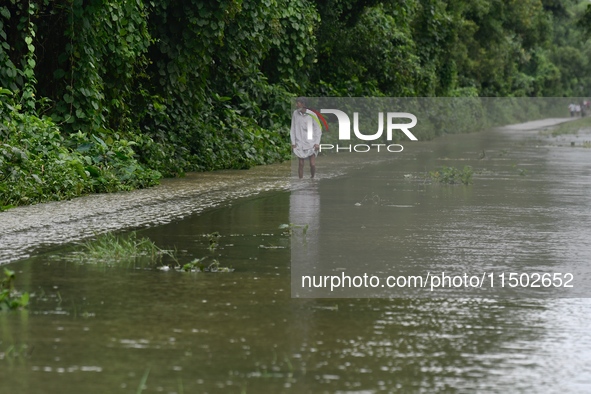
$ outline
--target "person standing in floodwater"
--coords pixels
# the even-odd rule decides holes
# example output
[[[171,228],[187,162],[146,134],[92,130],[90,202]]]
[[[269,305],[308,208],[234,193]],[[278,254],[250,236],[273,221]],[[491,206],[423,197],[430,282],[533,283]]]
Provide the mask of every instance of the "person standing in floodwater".
[[[309,158],[311,178],[314,178],[316,170],[315,164],[316,158],[318,154],[320,141],[322,133],[316,114],[307,108],[307,100],[302,97],[296,98],[296,105],[297,109],[293,112],[292,117],[290,133],[291,139],[291,146],[292,150],[299,160],[298,173],[299,179],[303,178],[305,162],[305,158]]]

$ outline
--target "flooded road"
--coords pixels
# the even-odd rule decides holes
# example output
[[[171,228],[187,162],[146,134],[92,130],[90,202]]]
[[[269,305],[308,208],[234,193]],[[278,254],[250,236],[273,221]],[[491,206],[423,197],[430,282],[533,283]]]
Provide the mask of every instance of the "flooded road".
[[[254,168],[248,171],[221,171],[210,173],[189,173],[186,178],[162,180],[161,185],[151,188],[122,193],[102,194],[91,195],[68,201],[54,202],[32,206],[19,207],[0,213],[0,264],[26,257],[41,248],[76,241],[109,231],[132,229],[167,223],[198,213],[234,199],[253,195],[270,190],[284,190],[289,188],[288,169],[285,164],[280,164]]]
[[[27,311],[0,314],[0,393],[377,393],[381,392],[422,393],[587,393],[591,391],[591,335],[588,330],[591,303],[584,287],[579,298],[463,297],[347,298],[291,298],[292,235],[306,227],[308,240],[321,228],[322,247],[337,239],[352,245],[355,220],[325,220],[338,212],[373,218],[361,231],[386,231],[397,252],[396,269],[409,270],[418,262],[460,271],[496,268],[522,270],[549,267],[569,269],[584,278],[591,255],[589,231],[591,175],[591,130],[555,137],[528,127],[442,137],[433,141],[405,145],[405,153],[373,167],[372,176],[325,156],[318,159],[319,181],[295,180],[289,177],[290,165],[271,166],[244,172],[207,174],[167,182],[160,188],[133,193],[133,200],[119,195],[93,196],[68,202],[11,210],[2,214],[3,226],[18,230],[1,232],[2,258],[18,275],[17,287],[35,294]],[[180,264],[205,256],[235,270],[230,273],[202,273],[152,270],[76,260],[77,245],[57,246],[61,240],[74,241],[108,229],[139,228],[138,235],[149,238],[162,248],[176,251]],[[438,185],[424,175],[442,166],[473,167],[473,185]],[[318,203],[300,205],[293,199],[301,192]],[[379,261],[380,249],[368,244],[366,254]],[[43,221],[25,220],[24,211],[33,212]],[[219,232],[218,247],[210,248],[212,233]],[[22,241],[28,237],[42,237],[47,246],[41,247],[36,240]],[[351,256],[375,271],[369,260]],[[84,209],[97,210],[91,216]]]

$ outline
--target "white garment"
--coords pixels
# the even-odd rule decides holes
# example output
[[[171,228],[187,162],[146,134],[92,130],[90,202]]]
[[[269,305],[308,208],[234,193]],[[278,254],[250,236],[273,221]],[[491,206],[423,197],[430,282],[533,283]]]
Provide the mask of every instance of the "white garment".
[[[318,153],[314,148],[314,145],[319,145],[322,133],[317,116],[311,111],[308,108],[303,115],[299,110],[295,110],[292,116],[292,120],[290,133],[291,139],[291,144],[295,145],[294,152],[299,158],[305,158]]]

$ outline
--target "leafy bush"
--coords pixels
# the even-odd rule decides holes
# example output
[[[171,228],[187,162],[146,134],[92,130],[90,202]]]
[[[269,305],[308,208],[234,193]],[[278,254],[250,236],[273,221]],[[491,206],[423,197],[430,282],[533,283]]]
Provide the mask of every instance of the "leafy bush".
[[[0,179],[0,210],[8,207],[45,201],[66,199],[94,192],[110,192],[154,185],[161,176],[158,172],[144,168],[136,159],[132,148],[135,143],[107,130],[89,134],[80,132],[73,134],[66,138],[61,134],[57,125],[50,118],[43,118],[22,112],[22,106],[16,103],[7,89],[0,89]]]

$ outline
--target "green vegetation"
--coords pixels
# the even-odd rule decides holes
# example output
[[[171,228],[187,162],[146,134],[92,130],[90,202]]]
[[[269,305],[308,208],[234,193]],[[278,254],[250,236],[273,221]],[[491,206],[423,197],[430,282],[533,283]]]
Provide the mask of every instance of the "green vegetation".
[[[551,129],[547,131],[541,132],[542,135],[547,133],[553,136],[568,134],[578,134],[579,131],[586,129],[591,129],[591,117],[585,117],[558,125],[556,128]]]
[[[472,179],[473,171],[471,166],[466,166],[461,170],[454,167],[450,167],[442,166],[439,170],[433,171],[429,173],[431,179],[440,183],[447,184],[460,184],[468,185],[472,183]]]
[[[13,344],[8,346],[4,352],[0,352],[0,361],[6,360],[9,365],[13,365],[17,362],[21,362],[30,357],[33,350],[33,348],[29,349],[29,346],[25,344]]]
[[[3,122],[0,131],[0,160],[0,210],[18,205],[35,203],[44,201],[66,199],[94,192],[110,192],[154,185],[161,176],[157,171],[147,169],[137,161],[133,150],[134,142],[125,140],[117,134],[109,135],[105,132],[87,133],[79,131],[70,135],[67,140],[61,133],[58,126],[49,118],[40,118],[34,115],[22,113],[22,105],[14,102],[8,90],[0,90],[0,97],[10,97],[3,101],[0,98],[0,118]]]
[[[134,231],[127,235],[116,235],[110,232],[100,235],[92,240],[86,241],[82,246],[82,252],[79,256],[82,261],[99,262],[109,265],[125,263],[144,263],[149,266],[155,266],[161,263],[164,255],[168,256],[176,260],[174,254],[170,251],[164,250],[160,248],[148,238],[142,238],[138,239],[137,235]]]
[[[218,239],[222,236],[218,233],[220,232],[214,232],[212,233],[207,235],[209,244],[208,249],[212,252],[216,250],[219,246]]]
[[[326,2],[317,2],[321,23],[318,28],[318,64],[313,68],[312,79],[318,95],[351,96],[473,96],[488,97],[511,96],[541,96],[552,97],[590,95],[591,46],[584,35],[584,27],[591,27],[591,18],[583,18],[587,1],[568,0],[564,1],[548,0],[503,1],[424,0],[398,1],[333,0]],[[572,28],[575,21],[581,21],[578,28]]]
[[[190,272],[233,272],[234,270],[233,268],[225,267],[221,266],[218,260],[214,259],[209,263],[204,261],[208,258],[206,257],[194,259],[190,262],[183,265],[180,269],[181,271]]]
[[[145,371],[140,382],[136,391],[136,394],[140,394],[146,387],[146,384],[150,373],[150,369],[148,366]]]
[[[14,287],[15,273],[12,271],[5,268],[3,272],[3,276],[0,280],[0,311],[23,308],[27,306],[29,299],[29,293],[24,293],[22,294],[15,290]]]
[[[591,9],[585,0],[524,0],[520,1],[482,0],[328,0],[277,0],[251,3],[238,0],[137,1],[111,0],[90,3],[79,0],[8,0],[0,8],[0,209],[44,201],[70,198],[88,193],[116,191],[151,186],[162,176],[182,176],[185,172],[230,168],[241,169],[288,159],[289,99],[295,96],[488,97],[510,96],[559,97],[591,95]],[[450,131],[433,116],[431,131],[419,135],[425,140]],[[465,116],[453,124],[462,124],[454,132],[472,129],[479,119]]]
[[[159,248],[153,241],[146,237],[138,238],[135,231],[125,235],[116,235],[110,232],[98,236],[94,239],[84,242],[80,252],[75,254],[78,261],[102,264],[109,266],[120,265],[149,268],[155,268],[165,271],[172,269],[183,272],[233,272],[232,268],[221,266],[218,260],[214,259],[210,262],[206,261],[209,257],[196,258],[185,264],[180,263],[176,252]],[[209,242],[208,250],[213,253],[219,245],[217,241],[220,235],[217,231],[207,235]]]

